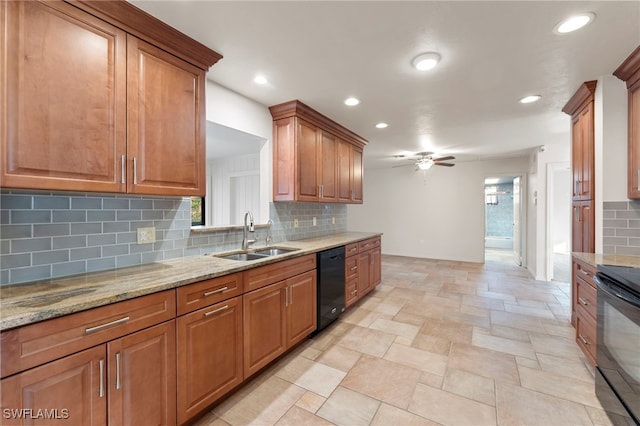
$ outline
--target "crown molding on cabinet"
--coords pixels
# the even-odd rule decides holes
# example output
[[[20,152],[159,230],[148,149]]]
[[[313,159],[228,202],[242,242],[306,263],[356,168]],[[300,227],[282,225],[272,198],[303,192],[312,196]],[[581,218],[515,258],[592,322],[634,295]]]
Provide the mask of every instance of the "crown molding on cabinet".
[[[562,109],[563,112],[569,115],[573,116],[577,112],[583,108],[585,104],[593,100],[594,95],[597,83],[597,80],[591,80],[583,83],[567,103]]]

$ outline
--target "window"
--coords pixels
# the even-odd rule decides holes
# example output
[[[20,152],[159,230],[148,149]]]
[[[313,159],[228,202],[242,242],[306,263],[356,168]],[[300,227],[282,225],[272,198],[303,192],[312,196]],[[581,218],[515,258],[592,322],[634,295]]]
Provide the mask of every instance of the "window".
[[[192,226],[205,226],[205,206],[204,197],[191,197],[191,216]]]

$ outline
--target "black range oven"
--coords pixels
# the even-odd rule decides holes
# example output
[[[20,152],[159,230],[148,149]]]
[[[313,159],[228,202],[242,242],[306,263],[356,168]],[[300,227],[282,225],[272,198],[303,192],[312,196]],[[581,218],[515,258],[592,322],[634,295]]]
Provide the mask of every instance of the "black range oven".
[[[615,425],[621,421],[640,425],[640,269],[620,266],[599,265],[595,280],[597,287],[597,305],[596,390],[598,399]]]

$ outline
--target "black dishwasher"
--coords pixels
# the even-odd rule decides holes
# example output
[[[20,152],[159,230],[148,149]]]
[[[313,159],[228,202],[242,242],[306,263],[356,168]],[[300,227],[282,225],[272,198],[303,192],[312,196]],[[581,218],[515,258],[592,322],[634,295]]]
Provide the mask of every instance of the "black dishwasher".
[[[323,329],[338,317],[345,307],[345,247],[341,246],[333,249],[322,251],[317,253],[317,332]]]

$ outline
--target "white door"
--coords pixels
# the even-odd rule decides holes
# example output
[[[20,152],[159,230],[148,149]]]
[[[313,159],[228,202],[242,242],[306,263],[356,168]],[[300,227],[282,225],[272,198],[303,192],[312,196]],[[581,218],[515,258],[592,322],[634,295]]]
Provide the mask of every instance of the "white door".
[[[517,265],[522,266],[521,221],[521,208],[522,204],[521,195],[521,177],[515,177],[513,181],[513,250],[514,260]]]

